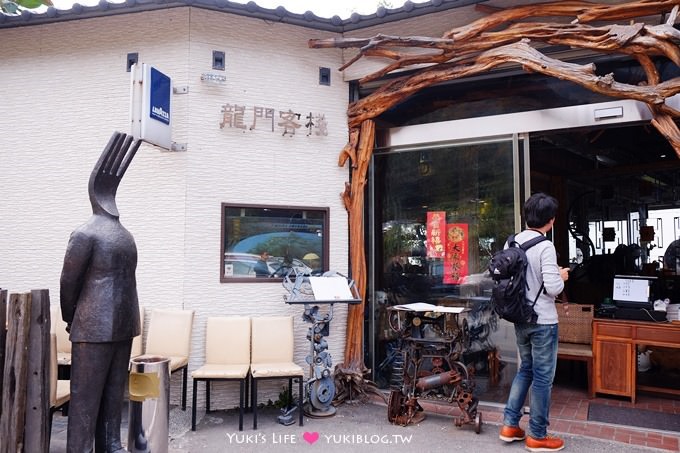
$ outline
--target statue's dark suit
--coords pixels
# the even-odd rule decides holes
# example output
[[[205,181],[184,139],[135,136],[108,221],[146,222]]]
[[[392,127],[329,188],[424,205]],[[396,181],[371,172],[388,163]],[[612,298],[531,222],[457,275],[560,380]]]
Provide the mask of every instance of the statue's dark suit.
[[[137,261],[137,250],[133,237],[119,222],[115,199],[118,184],[139,146],[139,141],[131,147],[132,138],[115,132],[90,177],[89,190],[93,214],[87,222],[72,233],[66,251],[61,278],[60,300],[62,316],[68,327],[72,344],[71,387],[67,440],[67,452],[72,453],[91,453],[94,444],[96,452],[124,452],[120,438],[121,416],[132,338],[140,333],[140,324],[135,273]]]

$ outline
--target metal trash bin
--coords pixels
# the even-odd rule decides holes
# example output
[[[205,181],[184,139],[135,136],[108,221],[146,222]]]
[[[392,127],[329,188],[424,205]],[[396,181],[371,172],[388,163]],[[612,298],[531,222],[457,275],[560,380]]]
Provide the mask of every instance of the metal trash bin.
[[[129,384],[128,452],[133,453],[167,453],[169,438],[169,386],[170,380],[169,359],[165,357],[147,355],[134,358],[130,360]]]

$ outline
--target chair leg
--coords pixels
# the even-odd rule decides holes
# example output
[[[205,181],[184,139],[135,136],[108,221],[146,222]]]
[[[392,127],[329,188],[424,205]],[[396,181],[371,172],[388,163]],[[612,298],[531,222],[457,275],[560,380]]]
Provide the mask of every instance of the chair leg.
[[[287,405],[287,409],[289,409],[293,406],[292,399],[293,395],[292,390],[293,378],[289,378],[288,381],[288,390]]]
[[[197,387],[198,381],[197,379],[193,379],[193,385],[192,406],[192,418],[191,427],[192,431],[196,431],[196,417],[197,395]]]
[[[298,409],[299,415],[299,426],[303,426],[303,400],[304,402],[303,393],[303,378],[301,375],[298,379],[299,385]]]
[[[182,395],[182,400],[181,402],[182,410],[186,410],[187,388],[187,383],[188,365],[183,368],[183,374]]]
[[[206,413],[210,412],[210,394],[211,384],[211,380],[206,380]]]
[[[253,414],[253,429],[257,429],[257,379],[253,378],[252,381],[251,395],[252,397],[251,403]]]
[[[246,412],[248,412],[250,407],[250,382],[251,378],[249,374],[244,378],[245,382],[245,393],[244,397],[245,403],[245,408]]]
[[[239,381],[239,391],[240,389],[239,398],[239,431],[243,431],[243,421],[244,407],[243,409],[244,403],[244,396],[245,378]]]

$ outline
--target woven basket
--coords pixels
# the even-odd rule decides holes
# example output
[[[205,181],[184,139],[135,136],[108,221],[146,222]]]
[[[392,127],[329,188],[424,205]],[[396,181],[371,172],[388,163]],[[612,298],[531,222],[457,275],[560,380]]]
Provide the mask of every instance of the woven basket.
[[[559,321],[559,341],[569,343],[592,344],[592,324],[594,309],[594,305],[568,304],[568,313],[566,313],[562,304],[557,304],[557,308]]]

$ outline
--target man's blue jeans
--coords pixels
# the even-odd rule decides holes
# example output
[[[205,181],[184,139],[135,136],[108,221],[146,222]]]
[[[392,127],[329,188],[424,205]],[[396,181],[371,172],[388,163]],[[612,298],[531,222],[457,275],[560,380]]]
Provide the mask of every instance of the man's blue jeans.
[[[534,438],[541,439],[547,436],[552,386],[556,369],[558,342],[558,325],[524,324],[515,324],[515,330],[521,363],[519,370],[513,381],[504,413],[504,425],[511,426],[519,426],[519,422],[528,391],[531,387],[529,433]]]

